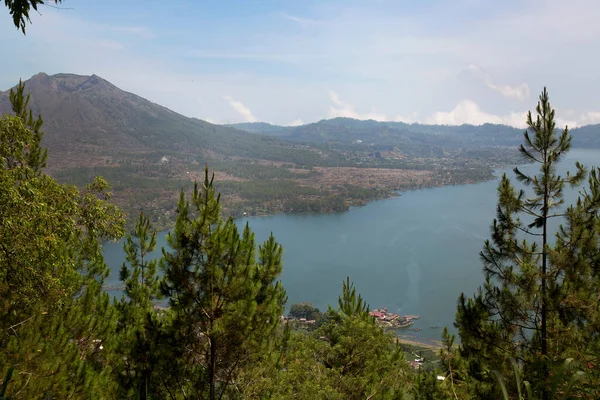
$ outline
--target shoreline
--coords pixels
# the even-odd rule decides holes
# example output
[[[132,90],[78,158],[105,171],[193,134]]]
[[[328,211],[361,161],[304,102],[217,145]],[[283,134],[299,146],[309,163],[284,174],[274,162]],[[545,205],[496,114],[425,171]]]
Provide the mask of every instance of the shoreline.
[[[438,351],[444,347],[441,340],[428,339],[422,338],[421,339],[417,338],[413,338],[409,339],[401,336],[397,334],[395,338],[400,344],[404,344],[419,347],[430,350],[434,351]]]
[[[241,211],[223,209],[224,219],[231,217],[235,220],[242,218],[271,217],[284,214],[291,215],[316,215],[340,213],[348,212],[356,208],[363,207],[373,202],[387,200],[398,197],[401,197],[403,193],[415,191],[440,188],[452,186],[473,185],[488,182],[500,178],[494,174],[498,169],[494,169],[492,176],[485,179],[479,180],[456,183],[451,183],[424,185],[403,189],[389,189],[385,194],[377,196],[367,200],[350,202],[345,210],[300,211],[275,210],[252,213],[247,213],[245,216]],[[159,232],[168,231],[173,229],[175,225],[175,221],[164,224],[154,223],[153,227]],[[101,244],[112,243],[119,241],[103,240]],[[130,224],[134,222],[128,220],[130,215],[126,214],[126,223]],[[128,229],[127,233],[130,233]]]

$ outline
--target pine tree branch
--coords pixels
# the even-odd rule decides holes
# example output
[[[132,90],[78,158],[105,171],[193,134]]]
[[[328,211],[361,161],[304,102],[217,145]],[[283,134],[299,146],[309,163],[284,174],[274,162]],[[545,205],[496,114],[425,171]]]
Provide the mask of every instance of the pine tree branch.
[[[14,328],[15,328],[31,320],[35,316],[32,316],[28,318],[27,319],[20,322],[5,329],[6,330],[12,330],[15,334],[17,337],[18,335]]]
[[[567,213],[562,213],[558,214],[550,214],[546,217],[548,218],[565,217],[569,216],[568,215]]]
[[[520,226],[516,226],[519,230],[529,235],[534,236],[542,236],[544,235],[540,233],[536,233],[529,231],[530,230],[524,228]]]
[[[536,213],[527,208],[524,207],[526,206],[520,206],[518,210],[526,214],[527,214],[536,218],[540,218],[544,215],[538,214]]]

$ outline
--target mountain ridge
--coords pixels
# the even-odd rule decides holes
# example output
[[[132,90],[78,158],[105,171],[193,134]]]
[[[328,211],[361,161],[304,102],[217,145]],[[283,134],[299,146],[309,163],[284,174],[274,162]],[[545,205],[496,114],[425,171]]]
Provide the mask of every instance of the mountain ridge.
[[[428,128],[458,128],[471,127],[475,128],[484,127],[498,127],[507,128],[513,130],[524,131],[526,128],[520,128],[509,125],[487,122],[480,124],[473,124],[465,123],[457,125],[449,124],[432,124],[417,122],[413,122],[409,123],[401,121],[385,120],[362,119],[347,117],[336,117],[332,118],[325,118],[315,121],[292,126],[288,125],[281,125],[263,121],[231,123],[223,124],[224,126],[235,127],[248,131],[252,131],[259,132],[265,130],[280,130],[278,129],[288,130],[309,125],[325,123],[331,124],[337,122],[341,122],[375,124],[381,124],[393,126],[416,127],[421,129]],[[600,124],[588,124],[579,126],[572,128],[568,130],[577,130],[585,128],[600,126]]]
[[[338,117],[305,124],[295,127],[281,126],[259,122],[232,124],[227,125],[255,134],[264,134],[295,141],[324,143],[329,142],[351,143],[355,144],[375,138],[379,140],[380,144],[391,145],[409,141],[421,141],[426,144],[454,147],[517,146],[522,142],[523,129],[501,124],[486,123],[479,125],[466,124],[458,125],[447,125],[412,123],[392,121],[363,120],[344,117]],[[573,136],[573,147],[589,147],[600,148],[600,124],[591,124],[569,129]]]

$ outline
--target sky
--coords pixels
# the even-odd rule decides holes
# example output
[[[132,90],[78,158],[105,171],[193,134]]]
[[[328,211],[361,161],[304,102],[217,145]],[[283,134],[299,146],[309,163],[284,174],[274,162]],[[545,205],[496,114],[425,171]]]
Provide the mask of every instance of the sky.
[[[39,72],[97,75],[122,88],[182,114],[216,123],[254,122],[261,121],[283,125],[297,125],[335,117],[443,124],[504,123],[522,128],[527,110],[534,110],[543,87],[547,86],[560,125],[576,126],[600,122],[600,1],[596,0],[369,0],[64,0],[58,8],[41,5],[24,37],[14,26],[6,8],[0,4],[0,52],[3,56],[0,90],[5,90]]]

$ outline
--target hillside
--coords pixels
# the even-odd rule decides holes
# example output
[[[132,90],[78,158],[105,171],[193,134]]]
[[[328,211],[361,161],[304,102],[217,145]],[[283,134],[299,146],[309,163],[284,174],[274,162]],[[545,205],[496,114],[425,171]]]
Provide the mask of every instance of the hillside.
[[[100,77],[69,74],[47,75],[41,72],[25,82],[26,92],[30,93],[33,112],[44,117],[44,143],[49,149],[48,172],[59,180],[83,186],[97,175],[104,176],[112,184],[115,201],[131,215],[142,208],[163,228],[172,222],[175,201],[179,188],[189,186],[201,175],[206,164],[215,170],[218,188],[227,199],[228,213],[233,215],[307,211],[320,212],[345,210],[350,206],[393,195],[395,191],[449,184],[475,182],[491,178],[493,166],[515,161],[514,148],[495,150],[454,146],[441,147],[435,134],[420,134],[393,127],[381,128],[378,122],[339,119],[298,127],[279,127],[263,123],[242,125],[254,133],[186,117],[131,93],[125,92]],[[0,92],[0,113],[11,113],[8,92]],[[355,142],[369,137],[375,144]]]

